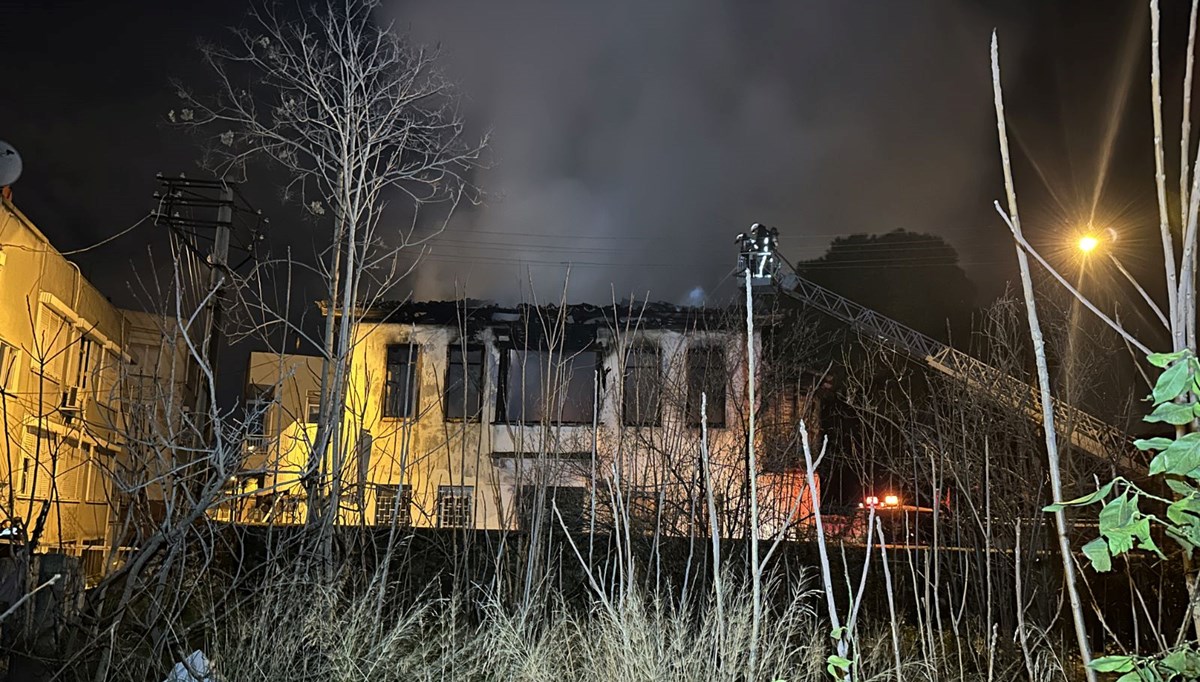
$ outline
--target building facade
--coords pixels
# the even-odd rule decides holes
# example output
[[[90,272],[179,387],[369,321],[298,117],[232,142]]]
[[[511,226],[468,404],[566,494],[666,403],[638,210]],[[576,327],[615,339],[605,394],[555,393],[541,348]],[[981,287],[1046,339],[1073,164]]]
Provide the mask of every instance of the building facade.
[[[336,486],[343,523],[533,530],[545,526],[608,532],[615,525],[674,535],[707,534],[711,526],[710,499],[723,535],[744,535],[750,486],[747,475],[752,413],[761,530],[764,534],[805,529],[811,506],[804,481],[799,428],[801,421],[816,435],[816,402],[811,377],[800,367],[785,367],[789,352],[770,330],[754,334],[756,396],[750,405],[744,312],[665,305],[533,307],[508,308],[457,301],[381,306],[362,313],[356,325],[344,410],[344,446],[316,458],[310,456],[321,406],[321,358],[257,353],[251,358],[246,387],[247,461],[243,485],[258,493],[242,519],[263,522],[298,521],[304,506],[303,476],[316,475],[328,491]]]
[[[3,467],[0,471],[0,519],[6,540],[69,553],[104,552],[110,543],[122,541],[113,533],[117,515],[132,486],[114,485],[122,480],[146,480],[145,461],[134,461],[131,436],[136,436],[138,420],[158,419],[173,409],[178,416],[186,380],[186,358],[171,319],[117,308],[83,277],[78,267],[59,253],[48,240],[8,199],[0,200],[0,356],[0,411],[4,430]],[[132,493],[153,494],[143,486]]]

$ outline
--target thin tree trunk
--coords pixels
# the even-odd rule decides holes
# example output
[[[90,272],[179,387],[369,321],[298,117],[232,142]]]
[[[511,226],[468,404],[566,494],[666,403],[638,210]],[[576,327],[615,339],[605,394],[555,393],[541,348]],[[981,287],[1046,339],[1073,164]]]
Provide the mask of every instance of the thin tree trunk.
[[[1040,402],[1051,486],[1052,501],[1057,504],[1063,501],[1061,471],[1044,340],[1037,312],[1028,260],[1023,248],[1019,244],[1015,247],[1021,274],[1022,288],[1032,343],[1035,352]],[[1067,533],[1067,523],[1063,509],[1059,508],[1054,514],[1060,557],[1074,625],[1077,643],[1088,681],[1097,682],[1096,672],[1091,668],[1092,654],[1087,634],[1082,603],[1077,584],[1075,566]],[[1020,237],[1021,231],[1007,138],[1000,75],[997,37],[993,31],[991,49],[993,85],[998,134],[1012,229]]]
[[[755,347],[751,285],[751,273],[748,268],[745,273],[745,291],[746,313],[748,391],[749,408],[748,413],[747,461],[749,494],[749,521],[753,610],[751,628],[750,673],[755,674],[757,664],[758,642],[762,616],[761,569],[759,558],[759,515],[757,495],[757,466],[755,448],[755,414],[756,410],[755,393]]]

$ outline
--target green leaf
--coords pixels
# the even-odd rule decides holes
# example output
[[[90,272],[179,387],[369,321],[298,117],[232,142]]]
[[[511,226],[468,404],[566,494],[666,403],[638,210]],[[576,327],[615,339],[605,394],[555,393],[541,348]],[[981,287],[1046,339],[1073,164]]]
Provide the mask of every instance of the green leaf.
[[[1152,393],[1153,402],[1157,405],[1167,401],[1173,400],[1186,392],[1191,378],[1191,367],[1189,362],[1177,362],[1164,370],[1157,380]]]
[[[1134,670],[1134,661],[1133,657],[1126,655],[1112,655],[1093,659],[1089,667],[1098,672],[1129,672]]]
[[[1133,524],[1132,533],[1137,540],[1139,545],[1142,549],[1154,552],[1161,558],[1166,558],[1153,539],[1151,534],[1150,519],[1143,516]]]
[[[1183,404],[1172,402],[1166,402],[1157,406],[1150,414],[1145,417],[1144,421],[1151,423],[1167,423],[1175,425],[1182,425],[1191,423],[1196,416],[1192,404]]]
[[[1105,534],[1126,527],[1133,521],[1136,505],[1132,503],[1127,493],[1123,493],[1107,503],[1099,513],[1098,521],[1101,534]]]
[[[1196,679],[1200,674],[1200,654],[1194,651],[1186,649],[1181,649],[1170,652],[1162,660],[1162,665],[1166,667],[1175,673],[1183,676],[1187,679]]]
[[[1116,481],[1110,481],[1095,491],[1081,497],[1059,503],[1054,503],[1043,508],[1043,512],[1055,512],[1069,506],[1086,506],[1102,500],[1108,496],[1112,489]]]
[[[1107,543],[1104,538],[1096,538],[1082,547],[1082,551],[1090,561],[1094,569],[1098,572],[1108,572],[1112,567],[1110,554]]]
[[[1153,353],[1147,356],[1147,361],[1156,367],[1160,368],[1164,368],[1176,361],[1188,355],[1190,351],[1185,349],[1171,353]]]
[[[1193,525],[1181,527],[1166,526],[1165,533],[1181,546],[1187,556],[1190,557],[1195,549],[1200,546],[1200,531]]]
[[[1161,437],[1155,437],[1148,439],[1138,439],[1134,441],[1134,445],[1141,451],[1156,450],[1162,450],[1168,447],[1174,442],[1172,439]]]
[[[1194,494],[1188,494],[1168,506],[1166,514],[1168,518],[1171,522],[1179,525],[1194,524],[1200,521],[1200,498]]]
[[[831,654],[827,660],[827,672],[835,678],[841,679],[849,670],[852,663],[850,660],[835,654]]]
[[[835,641],[841,640],[847,630],[846,626],[841,626],[830,629],[830,637]]]
[[[1171,478],[1166,478],[1165,481],[1169,488],[1177,494],[1183,496],[1188,496],[1200,492],[1198,489],[1182,481]]]
[[[1152,476],[1162,473],[1180,475],[1186,475],[1194,469],[1200,468],[1200,432],[1192,432],[1184,435],[1174,441],[1151,460],[1149,472]]]

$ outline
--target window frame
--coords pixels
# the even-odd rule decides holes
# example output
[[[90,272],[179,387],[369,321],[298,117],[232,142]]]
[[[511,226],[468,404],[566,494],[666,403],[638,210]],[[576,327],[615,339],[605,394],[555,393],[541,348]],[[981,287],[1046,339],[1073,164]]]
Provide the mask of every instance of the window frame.
[[[305,396],[303,411],[304,424],[309,425],[318,424],[320,417],[321,390],[317,389],[306,391]],[[313,410],[315,406],[316,410],[315,419]],[[313,402],[314,396],[317,401]]]
[[[247,389],[247,396],[244,402],[243,424],[245,428],[246,443],[251,446],[265,448],[273,442],[272,417],[273,407],[277,401],[275,387],[264,385],[249,385]],[[252,414],[256,415],[258,427],[257,431],[252,431],[246,423]]]
[[[443,417],[446,422],[481,422],[483,418],[484,399],[486,386],[487,349],[483,344],[455,342],[447,346],[445,379],[442,392],[443,406]],[[460,359],[458,366],[462,368],[462,386],[464,401],[452,400],[449,394],[452,388],[452,373],[456,364],[453,357],[457,351]],[[473,372],[477,379],[474,406],[469,403],[469,387]],[[470,357],[472,353],[478,353],[477,368],[472,364]],[[451,415],[451,409],[464,409],[462,415]]]
[[[383,398],[381,408],[381,418],[392,420],[408,420],[417,419],[419,415],[419,394],[420,388],[419,375],[421,350],[419,344],[411,342],[387,344],[384,349],[384,365]],[[407,350],[407,361],[400,366],[408,366],[405,388],[407,400],[401,409],[392,398],[392,391],[395,386],[391,374],[393,352],[403,348]]]
[[[629,347],[625,354],[622,376],[621,395],[621,419],[623,427],[657,427],[662,425],[665,382],[663,367],[663,354],[660,346],[650,343],[641,343]],[[657,393],[654,399],[653,413],[651,418],[645,418],[641,415],[630,415],[630,397],[640,410],[642,398],[635,392],[631,395],[631,369],[650,369],[654,369],[656,379],[655,386]],[[640,357],[649,356],[653,357],[653,365],[635,365],[630,362],[636,356]],[[641,383],[635,382],[634,390],[636,391]]]
[[[474,519],[474,486],[458,485],[439,485],[436,500],[436,519],[438,528],[447,528],[468,529],[473,527]],[[446,524],[446,517],[451,514],[462,516],[462,523],[452,525]],[[456,507],[449,510],[446,505],[453,501]],[[465,505],[461,504],[465,499]]]
[[[576,363],[582,355],[587,354],[592,356],[590,383],[591,412],[596,412],[600,407],[600,390],[604,359],[600,348],[590,346],[569,352],[511,345],[500,346],[500,360],[497,374],[498,380],[496,410],[493,420],[495,424],[534,426],[545,424],[546,402],[542,393],[544,386],[538,385],[540,403],[538,419],[534,420],[525,419],[525,415],[510,415],[511,409],[509,392],[510,386],[510,375],[513,370],[515,357],[519,354],[538,354],[549,359],[558,358],[558,362],[570,361],[573,369],[577,369]],[[556,426],[590,426],[593,420],[590,414],[583,419],[576,420],[562,419],[553,419],[548,424]],[[549,361],[545,367],[539,367],[539,378],[543,371],[549,371]],[[524,364],[520,370],[523,377],[528,365]],[[524,412],[524,400],[519,409]],[[577,375],[573,370],[570,377]],[[563,400],[565,405],[565,394]]]
[[[72,340],[73,325],[66,317],[43,301],[38,312],[38,319],[35,328],[34,348],[35,352],[30,355],[31,369],[44,379],[58,383],[61,387],[68,372],[69,351]],[[38,359],[39,352],[44,357],[44,362]],[[55,325],[58,330],[56,334],[50,325]]]
[[[409,483],[375,483],[374,487],[375,493],[375,503],[373,521],[376,526],[395,526],[399,528],[407,528],[412,526],[413,489]],[[386,489],[390,494],[390,498],[385,506],[383,493]],[[399,504],[395,503],[399,497]]]
[[[706,412],[707,420],[706,427],[719,429],[728,427],[727,406],[730,379],[728,352],[724,345],[712,343],[688,347],[685,354],[685,378],[687,394],[685,398],[685,423],[691,428],[701,428],[700,399],[700,392],[693,394],[693,387],[700,387],[705,394],[711,383],[706,373],[699,383],[693,384],[694,358],[702,354],[706,356],[705,367],[709,367],[709,360],[715,357],[720,360],[722,373],[719,400],[714,400],[714,395],[709,393]]]
[[[0,338],[0,394],[17,393],[17,387],[18,351],[16,347]]]

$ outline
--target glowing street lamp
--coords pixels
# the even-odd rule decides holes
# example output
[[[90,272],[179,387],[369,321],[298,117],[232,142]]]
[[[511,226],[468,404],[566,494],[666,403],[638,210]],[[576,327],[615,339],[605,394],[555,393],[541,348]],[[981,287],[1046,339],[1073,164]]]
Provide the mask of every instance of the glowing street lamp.
[[[1117,257],[1113,249],[1106,248],[1107,255],[1118,270],[1138,292],[1144,301],[1151,309],[1163,325],[1169,329],[1170,325],[1162,311]],[[1101,240],[1092,234],[1085,234],[1077,241],[1077,247],[1085,256],[1089,254],[1101,245]],[[1117,232],[1112,228],[1108,228],[1106,241],[1111,244],[1117,242]]]

